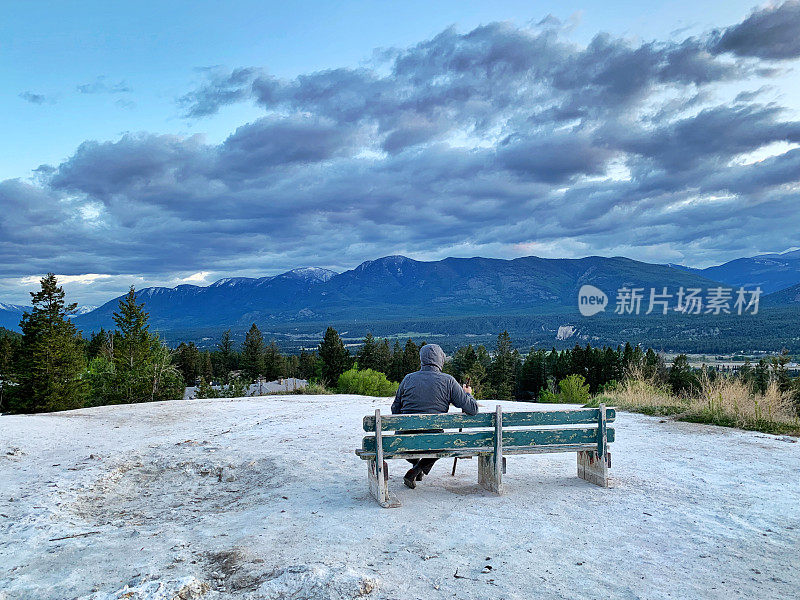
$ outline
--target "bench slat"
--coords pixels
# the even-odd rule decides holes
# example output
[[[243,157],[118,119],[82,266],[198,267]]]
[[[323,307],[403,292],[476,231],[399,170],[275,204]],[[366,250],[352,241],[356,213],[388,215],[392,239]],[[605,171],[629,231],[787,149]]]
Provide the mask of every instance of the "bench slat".
[[[494,413],[480,413],[476,415],[467,415],[463,413],[445,413],[441,414],[381,415],[382,431],[393,430],[477,428],[494,427]],[[503,428],[530,426],[597,424],[599,417],[599,409],[568,409],[570,410],[503,412]],[[367,432],[375,432],[375,415],[368,415],[363,418],[363,429]],[[607,422],[613,422],[616,416],[615,409],[607,408],[606,412]]]
[[[384,458],[398,459],[409,458],[439,458],[456,457],[465,458],[491,454],[492,448],[472,448],[447,450],[402,452],[396,452]],[[549,446],[528,446],[514,447],[504,446],[503,455],[513,455],[586,451],[593,451],[596,447],[596,442],[588,444],[572,444]],[[364,460],[375,458],[375,452],[368,452],[358,448],[354,453]]]
[[[382,436],[382,443],[385,456],[400,452],[429,451],[470,448],[494,448],[494,431],[480,431],[478,432],[448,433],[435,433]],[[503,430],[503,444],[509,446],[597,444],[598,428],[587,428],[520,430]],[[362,441],[362,451],[375,453],[375,436],[365,436]],[[614,441],[614,429],[609,427],[607,431],[607,439],[609,443]]]

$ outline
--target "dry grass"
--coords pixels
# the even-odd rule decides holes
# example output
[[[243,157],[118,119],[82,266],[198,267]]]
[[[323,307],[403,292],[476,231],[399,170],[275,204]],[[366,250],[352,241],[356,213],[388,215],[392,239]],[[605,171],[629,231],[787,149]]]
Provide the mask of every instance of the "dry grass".
[[[653,381],[640,372],[630,374],[613,392],[608,393],[603,401],[609,404],[614,404],[620,409],[654,415],[670,415],[682,420],[727,426],[770,433],[800,435],[800,421],[790,398],[780,393],[777,384],[772,383],[764,394],[753,393],[749,387],[738,379],[721,377],[711,382],[706,376],[701,379],[701,391],[699,395],[682,397],[673,395],[668,388]]]

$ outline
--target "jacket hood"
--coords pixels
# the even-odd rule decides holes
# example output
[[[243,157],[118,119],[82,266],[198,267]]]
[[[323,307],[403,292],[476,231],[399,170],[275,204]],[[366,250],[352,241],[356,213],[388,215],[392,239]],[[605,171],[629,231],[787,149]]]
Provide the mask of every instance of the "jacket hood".
[[[420,361],[422,367],[429,366],[434,366],[441,370],[444,365],[445,356],[443,351],[439,345],[433,344],[425,344],[420,350]]]

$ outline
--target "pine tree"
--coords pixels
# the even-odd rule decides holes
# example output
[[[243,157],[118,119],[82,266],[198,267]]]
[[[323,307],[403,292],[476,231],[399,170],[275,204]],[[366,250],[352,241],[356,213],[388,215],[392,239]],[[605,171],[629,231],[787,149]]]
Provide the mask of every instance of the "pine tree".
[[[135,290],[132,285],[127,295],[120,300],[118,312],[113,313],[113,318],[117,328],[114,338],[113,362],[115,371],[118,397],[113,400],[129,403],[151,400],[159,396],[157,388],[154,392],[153,376],[153,354],[161,345],[157,338],[149,333],[149,314],[144,311],[144,304],[137,303]]]
[[[790,360],[788,349],[784,348],[779,356],[771,358],[772,372],[773,379],[777,382],[780,392],[785,393],[791,389],[792,383],[787,366]]]
[[[14,365],[18,351],[17,347],[16,338],[7,333],[0,333],[0,413],[4,412],[8,403],[8,399],[9,391],[15,386],[15,380]]]
[[[318,348],[318,354],[321,361],[321,376],[323,381],[326,385],[333,386],[337,384],[339,377],[342,373],[350,368],[350,355],[336,330],[332,327],[328,327],[326,331],[323,339]]]
[[[263,336],[254,322],[246,335],[242,350],[240,364],[242,370],[245,376],[249,381],[253,381],[263,374]]]
[[[398,340],[395,340],[391,355],[390,367],[389,369],[388,378],[393,381],[401,381],[405,374],[403,371],[403,350]]]
[[[419,370],[421,365],[420,363],[419,348],[409,337],[404,347],[402,355],[401,370],[402,375],[401,375],[400,380],[408,374],[415,371]]]
[[[454,354],[453,354],[452,365],[453,376],[459,381],[463,382],[465,378],[465,374],[473,370],[473,368],[477,362],[477,354],[471,343],[467,346],[458,348]]]
[[[17,412],[33,412],[65,410],[82,407],[88,399],[88,385],[83,376],[85,369],[85,359],[82,340],[67,315],[76,308],[76,304],[65,305],[64,293],[52,272],[41,279],[41,291],[31,292],[33,309],[25,313],[20,324],[22,331],[19,366],[19,384],[14,390],[15,401],[11,408]]]
[[[669,376],[668,380],[674,394],[694,393],[699,388],[699,383],[690,366],[688,361],[688,357],[684,354],[679,354],[674,360],[669,372]]]
[[[757,392],[763,394],[767,391],[770,381],[769,363],[762,357],[757,364],[754,370],[753,381],[753,385]]]
[[[515,389],[515,380],[517,356],[515,354],[510,337],[507,331],[503,331],[498,337],[491,372],[491,383],[494,391],[498,399],[512,399]]]
[[[738,375],[742,382],[748,385],[748,386],[752,386],[753,376],[753,370],[749,358],[746,358],[745,361],[738,371]]]
[[[315,352],[308,352],[302,349],[299,359],[298,371],[299,377],[308,381],[309,381],[317,376],[317,368],[318,358]]]
[[[140,304],[136,302],[136,291],[132,285],[130,290],[119,302],[119,310],[113,314],[114,322],[117,326],[113,339],[113,359],[116,397],[105,399],[104,403],[113,402],[151,402],[155,400],[165,400],[183,396],[179,373],[173,364],[173,355],[156,335],[151,334],[149,325],[150,315],[144,309],[144,303]]]
[[[630,370],[639,365],[634,365],[634,352],[633,348],[629,342],[626,342],[624,349],[622,353],[622,373],[626,375],[630,372]]]
[[[361,370],[371,369],[376,370],[381,370],[377,368],[377,356],[378,346],[372,334],[368,332],[360,349],[357,354],[357,358],[358,368]]]
[[[660,361],[658,355],[650,348],[648,348],[643,361],[643,368],[645,377],[650,378],[658,377],[659,365]]]
[[[229,329],[223,333],[219,343],[217,343],[219,364],[218,363],[219,376],[226,385],[229,381],[230,373],[234,368],[234,355],[233,342],[231,338],[231,330]]]
[[[392,356],[388,341],[385,337],[376,347],[375,358],[375,365],[374,369],[387,375],[388,377],[391,366]]]
[[[202,377],[205,378],[207,382],[212,382],[213,378],[213,370],[210,352],[206,351],[200,353],[200,372]]]
[[[546,389],[547,383],[547,379],[546,354],[544,350],[534,350],[532,347],[522,366],[521,373],[521,378],[519,386],[523,398],[531,400],[537,399],[542,390]]]
[[[101,328],[99,332],[92,332],[90,339],[86,346],[86,353],[89,360],[96,358],[104,351],[107,345],[109,332],[106,332],[104,328]]]
[[[298,378],[299,373],[300,369],[300,361],[299,356],[293,354],[291,355],[282,356],[284,365],[284,376],[291,378]]]
[[[265,350],[264,355],[264,376],[268,382],[284,377],[286,371],[284,358],[281,354],[276,342],[272,340]]]
[[[177,367],[181,373],[186,386],[195,386],[199,377],[204,375],[203,370],[202,357],[200,351],[192,341],[188,344],[181,342],[176,350],[176,363]]]

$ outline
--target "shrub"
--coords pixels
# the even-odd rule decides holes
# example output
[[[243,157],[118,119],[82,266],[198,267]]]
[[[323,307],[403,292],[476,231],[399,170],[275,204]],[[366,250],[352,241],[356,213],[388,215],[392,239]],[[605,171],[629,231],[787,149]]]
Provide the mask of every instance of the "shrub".
[[[600,404],[604,404],[607,406],[615,406],[615,400],[607,395],[598,394],[592,398],[585,404],[584,403],[583,408],[599,408]]]
[[[538,402],[545,403],[558,403],[562,402],[560,395],[555,393],[548,389],[543,389],[538,398]]]
[[[221,398],[236,398],[246,396],[248,386],[243,379],[238,377],[231,379],[229,384],[216,387],[207,382],[201,377],[199,385],[196,391],[196,399]]]
[[[398,388],[399,384],[388,380],[385,374],[371,369],[359,370],[352,368],[339,376],[337,388],[340,393],[356,394],[361,395],[383,397],[394,395]]]
[[[314,383],[310,383],[303,388],[299,388],[299,389],[290,393],[294,394],[317,395],[329,395],[335,393],[330,390],[320,383]]]
[[[588,402],[589,398],[589,385],[586,384],[583,376],[574,374],[562,380],[559,383],[561,401],[565,403],[573,403],[584,404]]]

